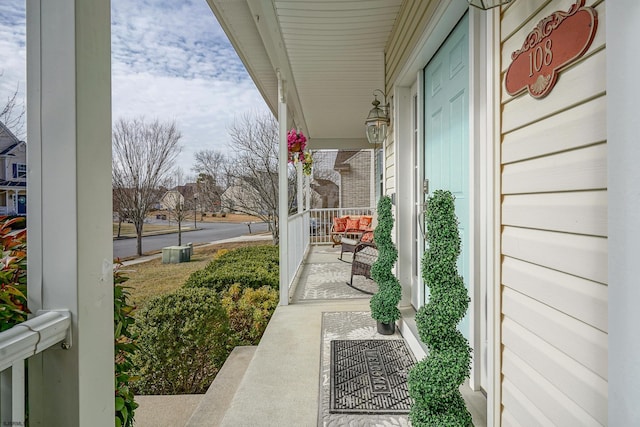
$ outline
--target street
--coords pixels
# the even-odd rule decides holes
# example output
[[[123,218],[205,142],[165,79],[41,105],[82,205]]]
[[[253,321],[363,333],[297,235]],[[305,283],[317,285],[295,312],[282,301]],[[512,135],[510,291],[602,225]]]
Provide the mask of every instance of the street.
[[[198,231],[182,231],[182,244],[191,243],[195,244],[202,243],[208,243],[249,234],[249,228],[246,223],[198,223]],[[142,242],[142,249],[143,253],[160,250],[164,247],[178,244],[178,233],[160,235],[143,237]],[[126,258],[136,255],[136,238],[127,238],[129,239],[114,240],[113,245],[113,254],[114,258]],[[251,223],[251,233],[264,232],[268,230],[267,223]]]

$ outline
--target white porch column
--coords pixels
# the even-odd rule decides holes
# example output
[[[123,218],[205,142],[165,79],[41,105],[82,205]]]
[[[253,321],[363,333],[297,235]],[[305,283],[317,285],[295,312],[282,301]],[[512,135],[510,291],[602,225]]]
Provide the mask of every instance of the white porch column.
[[[110,27],[110,2],[101,0],[27,0],[28,208],[28,292],[30,309],[35,313],[39,310],[69,309],[72,314],[72,344],[69,350],[51,349],[29,362],[30,422],[32,426],[114,426],[113,298],[111,214],[111,124]]]
[[[638,142],[640,127],[637,115],[640,92],[637,82],[637,71],[640,67],[640,58],[635,54],[637,41],[640,37],[640,3],[635,0],[617,0],[606,3],[607,75],[608,195],[608,226],[609,234],[608,257],[608,316],[609,320],[608,373],[609,380],[608,399],[608,425],[613,426],[623,426],[640,425],[640,389],[638,385],[640,381],[640,342],[638,338],[640,289],[638,282],[640,266],[636,257],[640,251],[640,222],[637,215],[640,210],[640,195],[638,189],[640,178],[640,146]]]
[[[308,212],[311,208],[311,186],[310,188],[311,180],[311,176],[309,176],[305,175],[305,196],[306,196],[305,200],[306,200],[305,204],[305,208]]]
[[[287,134],[287,107],[285,91],[285,83],[278,71],[278,88],[279,94],[278,111],[279,133],[279,232],[280,284],[280,305],[288,305],[289,290],[288,275],[288,253],[287,249],[288,241],[288,161]]]
[[[297,180],[297,212],[302,213],[304,209],[304,193],[303,187],[304,179],[302,163],[298,162],[296,166]]]

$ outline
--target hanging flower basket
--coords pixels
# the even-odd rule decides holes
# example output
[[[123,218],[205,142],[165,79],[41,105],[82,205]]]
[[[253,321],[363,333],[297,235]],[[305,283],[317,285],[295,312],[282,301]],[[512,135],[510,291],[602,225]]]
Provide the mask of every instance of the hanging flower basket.
[[[302,161],[303,171],[304,175],[310,176],[312,172],[313,160],[311,153],[307,151],[307,152],[304,153],[304,157]]]
[[[288,150],[288,159],[289,163],[294,163],[298,161],[304,162],[305,158],[304,151],[306,144],[307,139],[303,133],[298,131],[292,128],[287,134]]]

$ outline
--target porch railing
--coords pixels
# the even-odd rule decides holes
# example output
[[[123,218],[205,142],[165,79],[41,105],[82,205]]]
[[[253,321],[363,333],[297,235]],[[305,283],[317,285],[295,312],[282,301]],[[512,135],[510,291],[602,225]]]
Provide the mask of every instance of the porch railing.
[[[310,211],[304,211],[304,212],[293,215],[288,218],[288,240],[287,245],[288,255],[288,269],[287,273],[288,281],[290,287],[298,270],[302,263],[310,242],[309,235]]]
[[[353,208],[334,208],[312,209],[310,211],[310,223],[309,227],[310,239],[311,244],[324,244],[331,243],[331,239],[330,232],[334,217],[339,217],[349,215],[353,215],[357,216],[364,215],[373,215],[375,209],[370,207],[355,207]]]
[[[70,340],[71,315],[69,311],[47,311],[39,312],[37,316],[6,331],[0,333],[0,425],[25,425],[25,361],[30,357],[63,342],[63,348],[68,348]]]

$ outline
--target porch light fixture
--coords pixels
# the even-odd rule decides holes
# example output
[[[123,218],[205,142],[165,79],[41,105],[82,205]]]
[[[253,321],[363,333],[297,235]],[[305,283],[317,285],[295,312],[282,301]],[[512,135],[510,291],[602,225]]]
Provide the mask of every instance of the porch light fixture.
[[[390,123],[389,112],[389,105],[386,100],[386,97],[382,91],[377,89],[373,92],[374,96],[374,101],[372,102],[373,108],[371,109],[365,122],[367,138],[370,144],[378,145],[384,143],[385,139],[386,139],[387,129]],[[384,99],[385,105],[381,106],[377,98],[376,92],[379,92]]]
[[[509,3],[514,0],[467,0],[470,5],[483,10],[486,10],[505,5]]]

